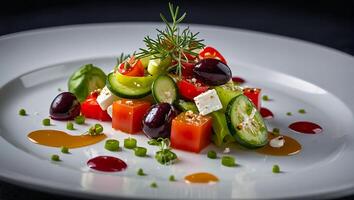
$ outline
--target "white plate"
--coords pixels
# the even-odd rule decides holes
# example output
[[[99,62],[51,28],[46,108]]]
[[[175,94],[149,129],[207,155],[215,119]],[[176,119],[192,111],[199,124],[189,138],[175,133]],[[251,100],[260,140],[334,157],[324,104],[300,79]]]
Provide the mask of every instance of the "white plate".
[[[275,118],[267,121],[269,128],[279,127],[282,132],[295,138],[301,142],[303,150],[300,154],[288,157],[276,157],[260,155],[254,152],[231,147],[230,154],[236,157],[239,167],[229,168],[221,166],[220,161],[206,158],[205,152],[209,149],[216,149],[212,144],[200,154],[196,154],[175,150],[181,161],[171,166],[161,166],[152,157],[156,148],[146,145],[147,139],[142,135],[137,136],[138,143],[149,148],[149,158],[137,158],[130,151],[124,150],[114,154],[103,149],[103,142],[88,147],[71,150],[71,155],[61,155],[63,161],[57,164],[50,162],[50,156],[60,150],[34,144],[27,140],[26,136],[29,131],[43,128],[40,121],[48,115],[48,108],[54,96],[59,93],[58,88],[66,89],[66,83],[69,75],[82,64],[91,63],[100,66],[107,72],[113,67],[116,56],[123,52],[132,52],[142,46],[142,39],[146,34],[155,35],[154,29],[161,24],[143,23],[122,23],[114,24],[74,26],[37,30],[1,37],[0,42],[1,89],[0,94],[1,126],[0,149],[0,175],[2,179],[42,190],[80,196],[93,196],[162,198],[265,198],[308,197],[335,197],[354,193],[354,158],[354,129],[353,125],[354,97],[353,81],[354,69],[354,59],[349,55],[317,45],[282,37],[229,28],[195,25],[191,25],[192,31],[199,31],[207,44],[214,46],[226,57],[234,74],[245,78],[249,85],[258,86],[274,100],[263,104],[274,112]],[[110,174],[91,171],[86,166],[86,161],[96,155],[112,155],[120,157],[128,163],[128,169],[124,172]],[[191,172],[208,171],[218,176],[221,182],[211,185],[190,185],[183,182],[183,177]],[[291,132],[286,126],[297,120],[310,120],[319,124],[325,129],[321,134],[307,135]],[[108,123],[104,126],[110,136],[121,140],[128,135],[113,131]],[[274,175],[271,171],[273,164],[279,164],[284,173]],[[52,128],[65,130],[65,122],[55,122]],[[149,176],[143,177],[136,176],[136,172],[141,166]],[[24,107],[30,114],[26,117],[20,117],[17,111]],[[168,177],[172,173],[179,181],[175,183],[167,182]],[[299,108],[306,108],[307,114],[303,115],[296,113]],[[159,187],[155,189],[149,187],[151,181],[156,181]],[[287,111],[293,111],[293,117],[285,116]],[[87,129],[87,126],[78,126],[82,132]],[[81,132],[73,131],[73,135]]]

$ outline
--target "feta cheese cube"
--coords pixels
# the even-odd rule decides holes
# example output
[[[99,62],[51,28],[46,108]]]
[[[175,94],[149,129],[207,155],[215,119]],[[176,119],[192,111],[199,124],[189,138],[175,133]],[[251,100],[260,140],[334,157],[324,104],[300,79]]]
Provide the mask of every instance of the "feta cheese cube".
[[[101,91],[99,96],[97,98],[97,102],[101,108],[102,110],[106,110],[109,106],[113,104],[113,100],[114,101],[118,99],[114,94],[112,94],[110,90],[105,86]]]
[[[107,110],[107,114],[112,118],[113,106],[114,105],[109,105],[111,106],[108,106]]]
[[[212,112],[222,109],[222,105],[220,100],[215,89],[211,89],[213,90],[209,90],[195,97],[194,100],[198,109],[200,114],[202,115],[206,115]]]

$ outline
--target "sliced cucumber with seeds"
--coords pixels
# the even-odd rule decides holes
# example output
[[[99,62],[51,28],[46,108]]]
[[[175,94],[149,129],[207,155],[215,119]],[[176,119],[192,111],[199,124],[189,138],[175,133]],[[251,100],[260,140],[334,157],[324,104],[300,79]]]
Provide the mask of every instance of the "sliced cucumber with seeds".
[[[114,94],[119,97],[125,98],[136,99],[144,97],[150,94],[151,92],[151,86],[147,83],[150,81],[150,85],[153,80],[151,80],[154,77],[147,77],[146,80],[147,84],[145,85],[141,86],[142,85],[134,85],[135,82],[133,81],[125,83],[123,83],[118,79],[119,77],[114,73],[110,73],[107,78],[107,80],[106,84],[108,89]],[[136,77],[131,78],[132,79]]]
[[[260,114],[251,101],[244,95],[241,95],[236,97],[231,100],[227,107],[226,115],[228,126],[230,131],[233,135],[238,143],[248,148],[258,148],[263,146],[268,143],[268,133],[266,125],[263,120]]]
[[[166,75],[161,75],[156,78],[152,85],[152,94],[154,98],[157,103],[168,103],[173,104],[178,98],[178,91],[177,86],[173,79],[170,76]]]

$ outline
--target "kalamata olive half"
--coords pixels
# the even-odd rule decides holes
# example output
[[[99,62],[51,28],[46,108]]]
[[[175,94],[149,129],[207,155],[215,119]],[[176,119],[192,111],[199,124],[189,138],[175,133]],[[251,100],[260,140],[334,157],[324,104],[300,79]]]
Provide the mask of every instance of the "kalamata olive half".
[[[195,77],[202,82],[208,85],[213,86],[222,85],[226,83],[231,79],[232,75],[230,68],[225,64],[219,60],[218,59],[214,59],[208,58],[210,59],[204,59],[198,62],[193,70]]]
[[[177,116],[177,112],[175,108],[171,105],[167,103],[160,103],[152,106],[145,115],[142,123],[143,127],[143,131],[146,136],[151,139],[156,139],[160,137],[162,138],[166,138],[170,137],[171,127],[172,120]]]
[[[78,100],[75,95],[69,92],[63,92],[61,93],[55,97],[51,104],[49,112],[50,113],[50,117],[55,120],[69,120],[73,119],[80,114],[80,104]]]

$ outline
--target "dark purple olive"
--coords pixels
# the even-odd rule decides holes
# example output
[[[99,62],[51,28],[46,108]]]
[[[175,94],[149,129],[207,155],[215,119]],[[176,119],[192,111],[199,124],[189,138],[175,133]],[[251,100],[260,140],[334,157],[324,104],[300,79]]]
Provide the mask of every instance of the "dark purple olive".
[[[167,103],[160,103],[152,106],[145,115],[142,123],[143,127],[143,131],[146,136],[151,139],[156,139],[160,137],[162,138],[166,138],[170,137],[171,127],[172,120],[177,116],[177,112],[175,108],[171,105]]]
[[[226,83],[231,79],[232,75],[230,68],[225,64],[219,60],[217,59],[203,59],[196,64],[194,69],[193,70],[195,77],[202,82],[208,85],[214,86],[221,85],[225,84]]]
[[[55,120],[71,120],[73,119],[80,114],[80,104],[78,100],[75,95],[69,92],[63,92],[56,96],[52,102],[50,108],[49,113],[50,111],[50,117]]]

